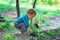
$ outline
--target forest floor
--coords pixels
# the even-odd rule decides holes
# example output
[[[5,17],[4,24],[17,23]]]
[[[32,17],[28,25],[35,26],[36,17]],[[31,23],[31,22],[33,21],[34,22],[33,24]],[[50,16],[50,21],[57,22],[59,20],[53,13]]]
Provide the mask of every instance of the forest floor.
[[[53,17],[53,16],[49,19],[50,20],[46,22],[50,22],[51,25],[49,26],[42,26],[41,28],[43,31],[48,30],[57,29],[60,25],[60,16],[56,17]],[[0,32],[0,40],[5,40],[4,37],[5,34],[11,34],[15,34],[15,39],[16,40],[31,40],[32,36],[27,36],[24,38],[19,35],[16,35],[15,33],[20,33],[20,30],[16,30],[12,31],[6,31]],[[52,38],[47,36],[45,39],[38,39],[41,40],[60,40],[60,34],[59,34],[57,35],[56,35]],[[33,40],[38,40],[37,37],[33,37]],[[12,22],[12,24],[13,24],[13,23]]]

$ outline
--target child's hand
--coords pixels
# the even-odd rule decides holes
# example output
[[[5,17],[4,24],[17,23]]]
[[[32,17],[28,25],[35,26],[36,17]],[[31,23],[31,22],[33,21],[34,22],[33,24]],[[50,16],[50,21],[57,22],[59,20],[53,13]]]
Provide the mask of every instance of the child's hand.
[[[30,28],[28,28],[28,31],[32,31],[32,29]]]

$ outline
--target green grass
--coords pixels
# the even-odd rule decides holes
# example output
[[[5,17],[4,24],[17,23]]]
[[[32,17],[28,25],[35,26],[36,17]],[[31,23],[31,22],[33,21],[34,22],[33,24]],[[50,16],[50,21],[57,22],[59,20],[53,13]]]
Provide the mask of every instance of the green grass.
[[[14,40],[14,35],[9,34],[5,34],[4,36],[5,40]]]
[[[0,12],[7,12],[12,11],[16,11],[16,7],[12,7],[8,5],[0,5]]]

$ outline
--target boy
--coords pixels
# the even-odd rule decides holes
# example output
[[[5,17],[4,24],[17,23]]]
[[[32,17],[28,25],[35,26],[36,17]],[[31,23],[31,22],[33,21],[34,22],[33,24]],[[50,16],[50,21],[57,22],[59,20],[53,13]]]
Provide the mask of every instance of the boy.
[[[29,19],[31,19],[36,16],[36,13],[34,9],[29,9],[27,13],[28,14],[24,14],[22,15],[18,18],[16,20],[14,26],[15,24],[15,27],[21,30],[22,35],[25,35],[27,32],[27,30],[30,30],[29,25]]]

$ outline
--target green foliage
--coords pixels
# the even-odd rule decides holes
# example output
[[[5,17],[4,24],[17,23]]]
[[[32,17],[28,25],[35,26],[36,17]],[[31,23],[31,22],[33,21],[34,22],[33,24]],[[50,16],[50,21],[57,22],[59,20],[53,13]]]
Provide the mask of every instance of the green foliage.
[[[11,26],[11,21],[12,21],[14,20],[10,17],[6,18],[5,17],[5,22],[1,23],[0,26],[0,30],[14,30],[15,28],[12,24]]]
[[[1,23],[0,26],[0,30],[6,30],[7,27],[8,30],[9,22],[3,22],[5,23]]]
[[[7,12],[12,11],[16,11],[16,7],[11,6],[7,5],[5,5],[1,4],[0,7],[0,12]]]
[[[42,4],[47,4],[47,0],[41,0]]]
[[[59,25],[57,29],[60,30],[60,26]]]
[[[37,35],[39,36],[37,37],[41,38],[45,38],[47,36],[43,33]]]
[[[49,23],[44,24],[47,26],[48,26],[52,25]]]
[[[25,2],[23,3],[25,3],[29,1],[30,0],[20,0],[21,3]]]
[[[41,17],[40,20],[41,23],[44,23],[45,22],[44,18]]]
[[[6,39],[4,40],[14,40],[14,35],[10,34],[5,34],[4,38]]]
[[[55,13],[49,12],[45,15],[49,18]]]
[[[55,14],[56,16],[60,16],[60,10],[57,10]]]
[[[42,14],[38,14],[38,16],[37,14],[33,21],[39,21],[40,23],[44,23],[45,21],[46,20],[42,17],[43,15]]]
[[[60,27],[60,26],[58,27],[59,29]]]
[[[13,21],[13,18],[12,17],[3,18],[5,19],[5,22],[9,22]]]
[[[48,0],[48,4],[51,5],[53,5],[53,1],[52,0]]]
[[[42,13],[44,15],[48,14],[46,13],[48,12],[43,10]]]
[[[49,33],[52,38],[54,35],[56,35],[56,32],[54,31],[50,31]]]

